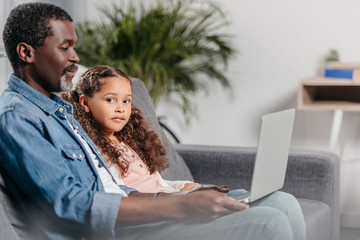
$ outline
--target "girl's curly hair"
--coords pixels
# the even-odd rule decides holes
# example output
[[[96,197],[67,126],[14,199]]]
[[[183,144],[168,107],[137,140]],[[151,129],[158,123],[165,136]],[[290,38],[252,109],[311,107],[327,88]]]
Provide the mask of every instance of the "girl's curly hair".
[[[103,133],[99,125],[90,113],[85,112],[79,103],[79,99],[82,94],[91,98],[93,94],[99,91],[102,85],[106,83],[106,77],[122,77],[128,79],[131,85],[131,80],[127,74],[116,68],[107,66],[96,66],[89,69],[83,73],[75,89],[63,94],[63,98],[72,104],[74,109],[74,116],[79,122],[88,135],[107,157],[111,163],[118,166],[122,176],[128,171],[129,163],[125,158],[121,158],[122,151],[111,142]],[[168,163],[166,157],[166,153],[160,139],[154,131],[150,130],[142,113],[139,109],[132,105],[131,108],[132,112],[129,120],[122,130],[114,134],[118,139],[131,147],[139,156],[147,166],[151,174],[157,171],[161,171],[168,167]]]

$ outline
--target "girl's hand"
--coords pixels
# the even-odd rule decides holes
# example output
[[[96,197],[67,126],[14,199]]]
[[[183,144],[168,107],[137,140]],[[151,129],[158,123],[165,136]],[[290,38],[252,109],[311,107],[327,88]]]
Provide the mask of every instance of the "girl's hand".
[[[185,183],[184,187],[179,191],[181,191],[188,190],[198,186],[200,184],[196,183]]]

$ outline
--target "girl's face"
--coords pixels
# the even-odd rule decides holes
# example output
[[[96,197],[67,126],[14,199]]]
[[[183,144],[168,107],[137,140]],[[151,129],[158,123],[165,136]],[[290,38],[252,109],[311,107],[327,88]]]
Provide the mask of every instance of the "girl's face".
[[[93,117],[100,125],[105,135],[111,139],[114,139],[113,132],[118,132],[125,126],[129,119],[131,114],[131,107],[132,97],[131,86],[129,80],[122,77],[118,76],[116,77],[109,77],[105,79],[105,83],[101,86],[100,91],[93,94],[93,97],[87,97],[83,95],[80,98],[80,103],[86,112],[90,112]]]

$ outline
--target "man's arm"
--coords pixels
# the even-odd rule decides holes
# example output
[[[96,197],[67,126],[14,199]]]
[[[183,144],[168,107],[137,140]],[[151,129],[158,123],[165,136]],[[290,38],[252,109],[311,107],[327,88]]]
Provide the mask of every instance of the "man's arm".
[[[28,197],[32,201],[57,223],[67,228],[74,229],[90,230],[109,233],[114,229],[117,213],[122,197],[118,194],[109,194],[97,191],[96,182],[92,180],[91,169],[87,170],[86,162],[75,159],[66,158],[61,146],[55,146],[51,141],[63,142],[64,149],[71,147],[76,147],[80,150],[75,140],[68,141],[71,137],[64,140],[51,129],[46,129],[49,127],[31,113],[26,113],[11,111],[0,115],[0,160],[2,167],[17,187],[12,191],[18,191],[16,195],[22,195],[26,198],[17,199],[26,212],[34,213],[33,206],[28,204]],[[67,131],[52,122],[54,126],[59,133]]]
[[[127,198],[123,198],[121,202],[118,214],[118,222],[125,225],[130,224],[135,224],[168,220],[181,220],[210,221],[227,214],[246,209],[250,206],[240,203],[224,194],[213,190],[206,190],[191,193],[186,195],[182,195],[158,197],[140,197],[142,193],[133,193]],[[148,196],[151,194],[144,194],[144,196]]]

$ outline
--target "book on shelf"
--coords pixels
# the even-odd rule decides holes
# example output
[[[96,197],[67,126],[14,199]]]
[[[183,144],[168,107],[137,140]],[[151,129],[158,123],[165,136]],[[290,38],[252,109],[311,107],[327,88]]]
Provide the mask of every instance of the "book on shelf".
[[[324,76],[330,78],[338,78],[354,80],[360,80],[360,69],[334,69],[326,68],[325,71]]]
[[[326,64],[326,68],[329,69],[360,69],[360,62],[329,62]]]

